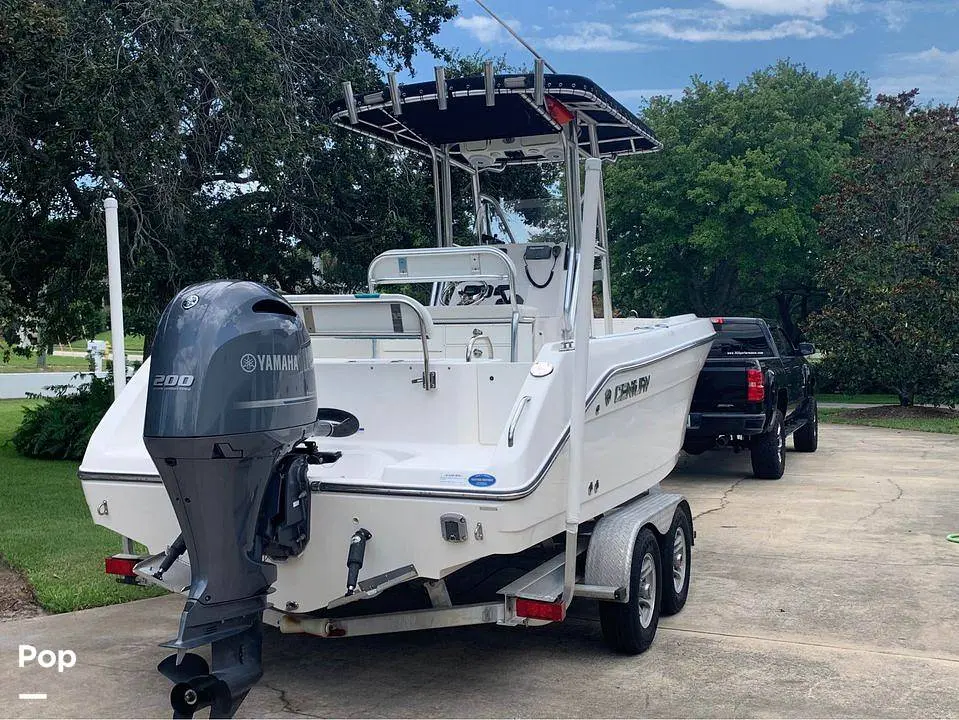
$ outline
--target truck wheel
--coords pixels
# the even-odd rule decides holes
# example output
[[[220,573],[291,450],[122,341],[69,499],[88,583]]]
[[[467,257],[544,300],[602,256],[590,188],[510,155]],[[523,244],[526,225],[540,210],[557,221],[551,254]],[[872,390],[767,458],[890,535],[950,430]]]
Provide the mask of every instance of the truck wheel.
[[[751,458],[753,471],[756,477],[762,479],[779,479],[783,476],[785,467],[785,448],[786,438],[784,422],[782,412],[777,409],[773,412],[769,427],[766,432],[754,439],[751,448]]]
[[[640,531],[634,546],[631,564],[629,599],[627,603],[599,602],[601,628],[605,642],[614,651],[626,654],[638,654],[643,652],[651,645],[656,633],[660,612],[662,579],[660,550],[655,535],[648,527]]]
[[[794,432],[794,444],[796,451],[811,453],[816,451],[818,447],[818,408],[816,398],[810,398],[809,402],[808,413],[809,417],[806,423]]]
[[[661,615],[668,616],[678,613],[685,605],[689,590],[691,566],[692,524],[688,508],[685,504],[680,504],[676,509],[671,526],[667,534],[661,538],[661,564],[663,571],[663,582],[661,608]]]

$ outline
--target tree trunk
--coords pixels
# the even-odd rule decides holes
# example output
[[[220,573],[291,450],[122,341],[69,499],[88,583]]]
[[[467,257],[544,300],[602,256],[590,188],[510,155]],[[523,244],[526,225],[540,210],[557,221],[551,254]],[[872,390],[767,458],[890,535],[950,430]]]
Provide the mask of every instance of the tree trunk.
[[[790,308],[792,295],[784,293],[779,293],[776,297],[777,308],[782,328],[791,341],[795,343],[799,342],[798,332],[797,328],[791,317]]]
[[[145,362],[152,352],[152,346],[155,334],[155,332],[148,332],[144,334],[144,338],[143,353],[142,358],[144,362]]]

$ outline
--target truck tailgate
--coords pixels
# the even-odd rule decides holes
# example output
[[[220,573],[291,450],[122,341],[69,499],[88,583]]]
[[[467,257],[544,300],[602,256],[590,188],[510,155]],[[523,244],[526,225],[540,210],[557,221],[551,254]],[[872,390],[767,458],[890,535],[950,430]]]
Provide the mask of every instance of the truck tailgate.
[[[747,388],[746,369],[760,369],[760,364],[757,360],[733,359],[708,359],[699,377],[692,401],[691,412],[712,412],[719,413],[742,412],[762,412],[762,402],[747,402]]]

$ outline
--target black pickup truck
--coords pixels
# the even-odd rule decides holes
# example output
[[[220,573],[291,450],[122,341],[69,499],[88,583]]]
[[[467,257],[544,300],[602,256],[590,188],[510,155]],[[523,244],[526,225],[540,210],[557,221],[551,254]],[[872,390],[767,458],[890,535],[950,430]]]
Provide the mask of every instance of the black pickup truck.
[[[754,472],[757,478],[776,479],[782,477],[785,467],[785,447],[787,434],[793,433],[795,449],[800,452],[815,452],[818,445],[818,420],[814,376],[805,357],[816,352],[811,343],[801,343],[796,348],[780,327],[761,319],[731,317],[712,319],[717,334],[695,388],[683,447],[687,453],[698,454],[716,447],[732,447],[737,450],[749,448]]]

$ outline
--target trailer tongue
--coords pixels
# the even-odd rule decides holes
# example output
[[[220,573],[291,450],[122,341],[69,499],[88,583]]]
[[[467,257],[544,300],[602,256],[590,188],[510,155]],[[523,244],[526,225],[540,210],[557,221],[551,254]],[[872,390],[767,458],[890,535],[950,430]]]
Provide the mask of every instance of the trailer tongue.
[[[276,567],[263,557],[284,558],[300,554],[309,538],[310,498],[307,464],[322,461],[308,446],[294,450],[296,444],[315,432],[317,408],[310,338],[295,311],[276,293],[256,283],[218,281],[186,288],[169,304],[160,322],[152,356],[152,377],[147,396],[144,441],[167,490],[181,530],[154,574],[158,580],[184,550],[188,553],[192,575],[177,637],[163,645],[177,650],[158,665],[159,671],[175,683],[170,701],[177,716],[190,717],[200,708],[211,707],[211,717],[231,717],[261,674],[261,629],[267,594],[276,579]],[[201,656],[185,651],[207,644],[212,645],[212,669]]]

